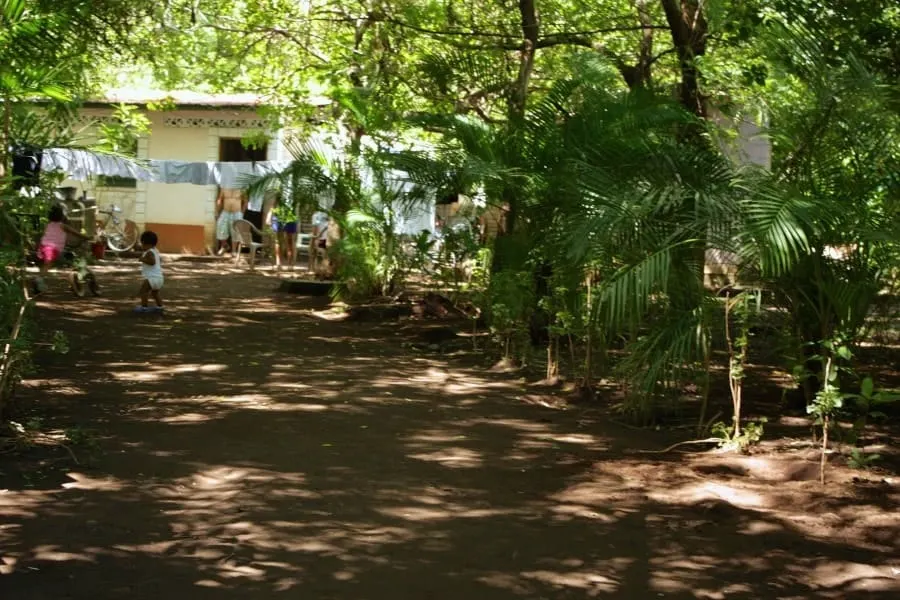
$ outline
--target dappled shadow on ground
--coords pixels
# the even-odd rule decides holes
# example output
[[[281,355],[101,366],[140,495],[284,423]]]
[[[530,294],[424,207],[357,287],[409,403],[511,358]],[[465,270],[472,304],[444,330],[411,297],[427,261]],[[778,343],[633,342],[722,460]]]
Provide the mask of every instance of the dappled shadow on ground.
[[[623,432],[569,413],[517,402],[518,383],[402,346],[399,324],[358,325],[320,321],[311,315],[323,300],[277,295],[272,277],[219,271],[217,265],[174,265],[168,269],[168,315],[130,315],[130,275],[106,272],[108,296],[87,301],[49,295],[39,311],[43,331],[64,330],[71,344],[68,356],[43,355],[41,372],[24,387],[23,399],[49,427],[83,429],[97,445],[72,445],[78,465],[64,451],[51,461],[0,464],[0,573],[0,594],[5,598],[244,598],[295,597],[323,599],[442,598],[894,598],[900,588],[896,576],[897,488],[877,488],[868,493],[826,493],[804,475],[805,458],[781,471],[750,456],[725,465],[713,458],[628,454],[636,444]]]

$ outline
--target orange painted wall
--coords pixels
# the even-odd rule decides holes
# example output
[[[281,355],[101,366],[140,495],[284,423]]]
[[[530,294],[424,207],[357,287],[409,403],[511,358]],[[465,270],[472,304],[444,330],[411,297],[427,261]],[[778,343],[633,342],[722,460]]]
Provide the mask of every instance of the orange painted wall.
[[[159,239],[158,248],[160,252],[169,253],[181,253],[202,255],[206,253],[206,243],[203,225],[184,225],[157,223],[146,223],[144,231],[150,230],[156,233]]]

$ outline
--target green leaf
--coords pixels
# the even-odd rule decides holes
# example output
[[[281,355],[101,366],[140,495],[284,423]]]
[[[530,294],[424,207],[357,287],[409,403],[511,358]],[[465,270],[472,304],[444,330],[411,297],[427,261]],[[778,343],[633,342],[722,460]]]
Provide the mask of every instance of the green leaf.
[[[861,395],[867,399],[873,397],[874,387],[874,382],[871,377],[867,377],[863,379],[861,386]]]
[[[879,392],[872,397],[871,402],[872,406],[878,405],[882,405],[892,403],[900,400],[900,395]]]

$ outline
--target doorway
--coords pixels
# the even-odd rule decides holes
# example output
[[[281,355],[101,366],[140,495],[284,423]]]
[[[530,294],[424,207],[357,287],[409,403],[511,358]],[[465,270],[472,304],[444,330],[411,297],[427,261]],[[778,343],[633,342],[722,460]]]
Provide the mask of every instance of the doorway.
[[[243,145],[241,138],[219,138],[219,162],[259,162],[267,160],[267,143],[248,148]],[[243,218],[250,222],[260,231],[263,227],[263,216],[261,210],[254,210],[249,207],[243,214]],[[253,241],[258,243],[262,242],[261,235],[254,231],[252,235]],[[234,193],[233,190],[225,193]]]
[[[220,138],[219,143],[219,161],[224,162],[257,162],[267,160],[267,144],[264,144],[250,148],[245,147],[242,143],[241,138]]]

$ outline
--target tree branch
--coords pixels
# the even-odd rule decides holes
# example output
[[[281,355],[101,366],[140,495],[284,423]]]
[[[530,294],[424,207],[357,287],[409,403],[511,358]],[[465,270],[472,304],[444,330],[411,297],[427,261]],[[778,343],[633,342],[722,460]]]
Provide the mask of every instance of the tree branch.
[[[375,22],[382,22],[428,35],[439,36],[474,38],[518,39],[513,35],[501,32],[452,29],[436,29],[419,26],[381,14],[375,13],[368,15],[368,20]],[[571,39],[581,36],[588,36],[605,33],[636,31],[642,31],[648,27],[654,29],[667,29],[667,25],[659,25],[651,24],[646,26],[642,25],[613,26],[581,31],[565,32],[552,32],[544,35],[543,39],[547,40],[548,45],[553,45],[552,40],[556,38],[564,38]],[[358,18],[349,16],[340,18],[310,18],[309,21],[343,22],[353,22]],[[506,49],[517,49],[517,47]]]

